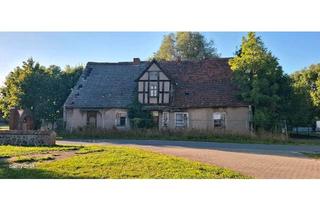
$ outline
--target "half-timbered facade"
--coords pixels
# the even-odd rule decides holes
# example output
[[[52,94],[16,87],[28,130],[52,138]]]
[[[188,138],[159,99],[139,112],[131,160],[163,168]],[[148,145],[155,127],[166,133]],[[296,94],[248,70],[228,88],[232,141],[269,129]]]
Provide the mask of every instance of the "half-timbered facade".
[[[171,82],[168,76],[160,69],[160,68],[155,61],[151,63],[137,80],[138,84],[138,98],[139,102],[145,105],[168,105],[170,102],[170,92],[172,89]]]
[[[213,129],[241,133],[249,131],[250,107],[237,99],[237,90],[231,82],[232,72],[228,63],[228,58],[207,59],[200,61],[141,61],[135,57],[134,62],[104,63],[89,62],[83,74],[64,105],[64,119],[68,130],[80,129],[87,126],[103,129],[130,129],[130,120],[128,116],[128,108],[135,98],[142,104],[145,111],[151,111],[154,117],[154,121],[158,123],[160,129]]]

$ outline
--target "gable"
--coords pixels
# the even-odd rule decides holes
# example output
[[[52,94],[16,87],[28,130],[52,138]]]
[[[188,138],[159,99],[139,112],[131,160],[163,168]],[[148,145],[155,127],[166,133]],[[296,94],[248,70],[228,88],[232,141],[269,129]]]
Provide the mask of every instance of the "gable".
[[[169,77],[167,76],[155,61],[153,61],[145,70],[141,75],[137,81],[138,83],[138,99],[140,103],[145,104],[153,105],[158,104],[156,105],[163,104],[169,104],[170,100],[170,93],[171,85]]]
[[[156,80],[155,77],[159,76],[159,80],[171,80],[166,75],[154,61],[143,73],[138,80],[147,80],[151,79],[152,80]]]

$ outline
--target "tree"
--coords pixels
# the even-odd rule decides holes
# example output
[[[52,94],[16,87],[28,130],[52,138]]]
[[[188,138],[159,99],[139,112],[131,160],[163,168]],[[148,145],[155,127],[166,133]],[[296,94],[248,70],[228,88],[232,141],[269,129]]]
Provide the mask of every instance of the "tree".
[[[185,60],[200,60],[206,58],[218,57],[217,51],[212,40],[208,42],[203,35],[198,32],[177,32],[176,37],[176,49],[178,56]]]
[[[25,61],[24,60],[22,67],[17,67],[11,72],[9,74],[6,78],[4,85],[5,86],[0,89],[1,94],[0,103],[0,108],[3,113],[5,118],[8,119],[10,108],[13,107],[18,106],[16,107],[21,107],[21,97],[23,93],[22,86],[23,81],[31,74],[34,69],[36,69],[40,68],[39,64],[35,64],[35,63],[32,58]]]
[[[175,47],[175,35],[171,33],[167,35],[164,35],[161,45],[158,51],[154,54],[154,58],[157,60],[164,60],[171,61],[176,59],[177,57]]]
[[[264,44],[259,36],[252,32],[249,32],[247,37],[243,37],[241,47],[234,58],[230,59],[229,63],[234,73],[234,81],[240,90],[239,98],[248,103],[253,105],[254,109],[254,122],[257,128],[269,129],[273,129],[278,121],[287,117],[286,108],[291,91],[289,77],[283,73],[282,68],[279,64],[277,58],[272,55],[272,53],[265,48]]]
[[[302,125],[311,125],[309,124],[319,119],[320,111],[320,64],[315,64],[317,65],[312,65],[300,71],[295,72],[291,75],[292,85],[294,92],[294,99],[293,97],[295,103],[293,104],[294,110],[292,113],[292,117],[293,117]]]
[[[0,101],[0,105],[1,109],[4,113],[6,118],[8,117],[10,108],[14,106],[24,109],[29,109],[33,114],[36,126],[40,126],[41,119],[55,121],[62,117],[62,108],[63,104],[70,93],[72,88],[77,81],[83,69],[82,65],[74,68],[67,66],[63,72],[60,67],[53,65],[47,68],[36,63],[32,58],[23,63],[22,67],[17,67],[14,71],[10,73],[5,82],[5,86],[1,90],[2,97]]]
[[[154,54],[154,58],[158,60],[164,60],[168,61],[177,60],[179,57],[183,60],[199,60],[207,58],[218,57],[217,51],[212,40],[208,42],[203,35],[198,32],[177,32],[176,34],[172,34],[165,35],[158,51]]]

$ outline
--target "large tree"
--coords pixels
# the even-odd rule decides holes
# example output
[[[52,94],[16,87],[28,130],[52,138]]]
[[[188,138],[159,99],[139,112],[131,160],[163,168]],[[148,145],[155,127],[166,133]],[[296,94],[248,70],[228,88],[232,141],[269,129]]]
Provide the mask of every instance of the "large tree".
[[[294,72],[291,76],[292,81],[292,85],[294,92],[294,100],[292,116],[300,125],[309,125],[315,121],[319,119],[320,111],[320,64],[314,64],[300,71]]]
[[[23,63],[22,67],[18,67],[12,71],[6,79],[5,85],[1,90],[0,108],[3,112],[6,118],[8,117],[10,108],[16,106],[20,108],[31,110],[36,121],[36,125],[39,126],[41,118],[42,119],[54,121],[62,117],[62,108],[63,104],[79,77],[83,69],[82,65],[73,68],[68,65],[63,72],[60,67],[52,65],[47,68],[37,63],[32,59],[29,59]]]
[[[219,57],[213,41],[207,41],[201,33],[197,32],[178,32],[175,34],[171,33],[167,35],[165,35],[163,39],[160,47],[158,51],[154,54],[154,58],[158,60],[164,60],[168,61],[177,60],[179,57],[183,60],[198,60],[215,57]]]
[[[154,54],[154,58],[158,60],[166,60],[168,61],[175,60],[177,56],[176,54],[175,43],[175,35],[172,33],[171,33],[167,35],[164,35],[161,45],[158,51]]]
[[[279,65],[278,60],[265,46],[261,38],[251,31],[246,37],[243,37],[240,50],[237,52],[234,58],[230,59],[229,63],[234,73],[234,81],[240,89],[239,98],[246,102],[253,105],[254,109],[254,122],[257,128],[270,129],[274,128],[280,120],[287,118],[286,108],[291,91],[289,77],[283,73],[282,67]]]

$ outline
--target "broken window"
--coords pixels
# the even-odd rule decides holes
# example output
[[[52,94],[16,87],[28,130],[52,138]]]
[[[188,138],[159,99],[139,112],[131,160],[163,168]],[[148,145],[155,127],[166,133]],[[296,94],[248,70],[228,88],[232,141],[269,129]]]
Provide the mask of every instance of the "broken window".
[[[126,113],[117,113],[116,116],[116,126],[119,127],[125,127],[126,125],[126,120],[127,118]]]
[[[213,119],[214,127],[225,127],[225,113],[220,112],[216,112],[214,113],[213,114]]]

